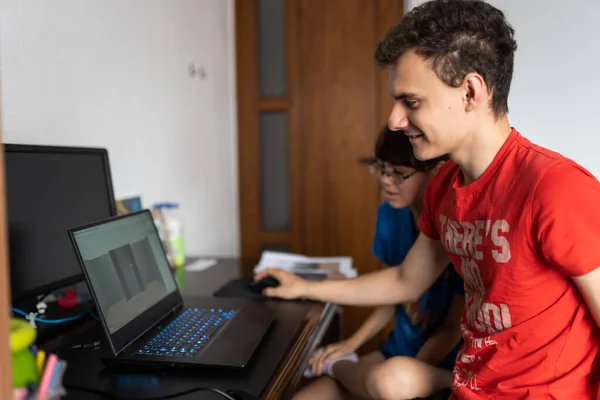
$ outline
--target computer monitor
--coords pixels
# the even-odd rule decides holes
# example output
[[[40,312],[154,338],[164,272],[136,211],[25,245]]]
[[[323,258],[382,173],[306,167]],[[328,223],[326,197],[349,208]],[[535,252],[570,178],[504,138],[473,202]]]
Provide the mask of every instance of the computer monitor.
[[[106,149],[5,144],[6,193],[11,274],[11,290],[13,301],[29,300],[36,295],[44,294],[82,280],[83,276],[69,239],[68,229],[114,216],[116,212],[108,155]]]

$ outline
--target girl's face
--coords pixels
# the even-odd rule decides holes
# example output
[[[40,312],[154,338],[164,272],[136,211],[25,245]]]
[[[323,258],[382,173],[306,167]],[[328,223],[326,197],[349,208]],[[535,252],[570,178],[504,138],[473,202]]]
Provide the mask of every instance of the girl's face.
[[[384,196],[391,206],[395,208],[401,208],[409,206],[421,201],[424,193],[425,188],[429,180],[428,174],[424,172],[417,172],[414,168],[405,166],[395,166],[378,160],[370,164],[370,170],[380,180]]]

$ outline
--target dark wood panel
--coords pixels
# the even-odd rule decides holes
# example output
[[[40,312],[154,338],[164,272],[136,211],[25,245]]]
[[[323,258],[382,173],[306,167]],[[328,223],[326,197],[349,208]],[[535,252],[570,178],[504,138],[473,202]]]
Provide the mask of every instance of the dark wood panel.
[[[260,238],[261,242],[265,243],[286,244],[291,244],[293,236],[290,232],[260,232]]]
[[[298,78],[299,60],[298,47],[299,47],[298,24],[299,12],[297,0],[287,0],[286,19],[286,32],[287,36],[286,45],[286,54],[288,83],[288,96],[290,107],[288,114],[288,130],[289,178],[291,230],[292,238],[291,243],[293,252],[300,254],[304,252],[303,229],[302,221],[304,217],[303,207],[304,203],[304,189],[302,177],[305,170],[305,154],[303,142],[304,133],[300,130],[299,119],[300,97],[299,86],[300,82]]]
[[[286,4],[286,43],[287,83],[288,93],[282,97],[258,97],[258,64],[256,0],[236,2],[236,30],[238,105],[238,145],[241,241],[241,256],[252,265],[258,261],[264,244],[273,243],[288,243],[294,252],[302,253],[301,218],[302,208],[300,182],[302,153],[301,148],[301,138],[297,129],[295,107],[296,67],[295,2],[290,0]],[[281,235],[276,234],[277,240],[271,240],[273,234],[262,230],[261,220],[260,165],[258,120],[260,112],[286,111],[288,115],[289,205],[291,226],[284,241]],[[243,273],[248,276],[252,271],[248,270]]]
[[[260,112],[287,111],[291,105],[286,97],[261,97],[258,101],[258,107],[257,111]]]
[[[261,247],[258,238],[261,218],[260,211],[259,152],[257,103],[258,99],[258,84],[256,10],[256,0],[236,1],[236,51],[237,77],[238,117],[238,159],[240,218],[241,257],[246,260],[256,261],[260,255]],[[246,276],[251,271],[243,271]]]
[[[379,73],[373,61],[374,45],[377,36],[376,19],[376,2],[359,0],[333,0],[325,2],[314,0],[300,0],[298,16],[298,97],[299,129],[304,137],[303,213],[303,234],[306,254],[319,256],[351,255],[355,266],[362,274],[379,268],[371,249],[376,211],[379,200],[377,183],[358,159],[371,155],[379,121],[378,99]],[[345,308],[344,313],[344,334],[348,335],[358,328],[371,310],[363,308]]]
[[[377,183],[358,160],[371,155],[379,119],[376,104],[377,70],[373,61],[375,37],[374,20],[375,2],[355,0],[334,0],[323,2],[316,0],[303,0],[299,20],[299,101],[300,129],[303,133],[305,150],[304,197],[305,203],[304,234],[307,253],[318,255],[352,254],[358,267],[366,271],[373,260],[370,249],[378,198]]]
[[[387,85],[388,72],[378,70],[373,61],[374,48],[385,33],[402,15],[402,0],[286,0],[286,31],[287,95],[275,98],[258,98],[256,1],[237,1],[238,128],[242,257],[254,266],[264,245],[290,244],[293,252],[318,256],[351,255],[360,274],[382,268],[370,251],[377,206],[381,200],[377,183],[358,162],[359,158],[371,156],[376,135],[385,122],[391,106]],[[260,197],[258,131],[258,116],[261,111],[288,111],[289,206],[291,222],[290,231],[285,233],[263,232],[260,222]],[[344,316],[344,333],[348,335],[358,328],[370,311],[366,309],[346,308]],[[364,347],[368,351],[378,347],[378,339]]]

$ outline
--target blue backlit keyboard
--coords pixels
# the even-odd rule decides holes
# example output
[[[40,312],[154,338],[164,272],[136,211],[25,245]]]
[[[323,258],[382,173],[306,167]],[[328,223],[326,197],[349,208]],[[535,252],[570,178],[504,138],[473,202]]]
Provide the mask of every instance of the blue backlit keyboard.
[[[210,309],[189,308],[184,311],[174,320],[166,326],[153,338],[143,347],[137,351],[138,354],[143,355],[192,358],[209,340],[223,325],[235,315],[238,310]]]

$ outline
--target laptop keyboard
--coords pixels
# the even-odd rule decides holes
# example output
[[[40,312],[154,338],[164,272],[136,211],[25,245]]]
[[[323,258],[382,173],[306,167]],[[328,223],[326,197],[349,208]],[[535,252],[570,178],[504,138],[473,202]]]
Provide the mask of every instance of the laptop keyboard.
[[[224,324],[236,314],[237,310],[211,309],[188,308],[184,311],[174,320],[166,326],[152,339],[143,347],[137,351],[138,354],[145,355],[173,357],[182,357],[191,358],[211,339],[220,328]]]

